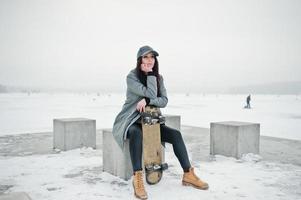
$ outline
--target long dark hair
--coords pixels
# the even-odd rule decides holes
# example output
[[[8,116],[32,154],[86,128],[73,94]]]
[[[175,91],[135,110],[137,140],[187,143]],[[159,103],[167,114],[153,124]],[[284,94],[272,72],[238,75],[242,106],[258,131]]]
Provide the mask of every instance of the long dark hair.
[[[141,69],[142,60],[142,56],[140,56],[137,60],[136,68],[136,72],[139,80],[147,87],[147,78],[145,74]],[[156,56],[154,57],[155,61],[153,69],[153,71],[156,77],[157,83],[157,97],[159,97],[161,96],[160,89],[160,85],[159,80],[160,82],[159,68],[159,64]]]

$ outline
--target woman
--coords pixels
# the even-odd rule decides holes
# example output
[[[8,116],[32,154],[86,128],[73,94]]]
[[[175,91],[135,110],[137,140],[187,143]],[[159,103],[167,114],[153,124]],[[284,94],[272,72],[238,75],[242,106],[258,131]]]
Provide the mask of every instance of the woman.
[[[137,64],[135,69],[131,70],[127,77],[127,87],[126,100],[121,111],[116,118],[113,127],[113,135],[120,147],[123,149],[125,139],[129,139],[129,145],[131,160],[133,168],[133,184],[135,196],[140,199],[147,199],[147,193],[146,193],[143,181],[142,158],[142,131],[140,113],[144,111],[146,105],[153,105],[162,108],[166,106],[168,101],[166,90],[164,85],[163,78],[159,73],[159,66],[157,58],[159,54],[149,46],[142,46],[137,53]],[[177,130],[169,127],[164,124],[160,124],[161,134],[161,141],[171,143],[175,154],[179,161],[183,170],[183,174],[182,185],[189,185],[199,189],[208,189],[208,184],[199,179],[194,172],[194,168],[191,166],[185,145],[181,133]]]

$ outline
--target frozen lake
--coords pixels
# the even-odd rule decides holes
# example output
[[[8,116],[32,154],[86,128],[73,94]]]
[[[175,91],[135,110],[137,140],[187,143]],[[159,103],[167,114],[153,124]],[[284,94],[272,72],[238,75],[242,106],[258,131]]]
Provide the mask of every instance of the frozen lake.
[[[235,120],[240,121],[256,122],[261,124],[261,135],[265,135],[277,137],[301,140],[301,96],[291,95],[252,95],[251,105],[253,109],[244,109],[246,95],[234,95],[178,94],[168,94],[169,102],[166,108],[162,109],[162,113],[181,115],[182,124],[186,125],[210,128],[210,122]],[[24,93],[12,93],[8,94],[0,94],[0,135],[34,132],[52,131],[53,118],[82,117],[96,119],[98,129],[105,128],[111,128],[115,117],[121,109],[125,99],[125,93],[107,94],[100,94],[92,93],[88,94],[70,93],[65,93],[61,94],[55,93],[34,93],[30,94]]]

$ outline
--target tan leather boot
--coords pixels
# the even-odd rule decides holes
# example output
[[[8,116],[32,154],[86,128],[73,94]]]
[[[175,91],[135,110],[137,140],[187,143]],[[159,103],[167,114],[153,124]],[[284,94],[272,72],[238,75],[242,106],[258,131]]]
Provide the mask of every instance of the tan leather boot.
[[[133,182],[134,192],[136,197],[140,199],[143,199],[144,200],[148,198],[147,194],[145,190],[143,179],[143,172],[141,171],[137,171],[134,173]]]
[[[198,189],[206,190],[210,187],[209,186],[206,182],[204,182],[198,177],[197,176],[194,172],[194,168],[191,167],[189,170],[189,172],[184,172],[183,178],[182,180],[182,184],[185,186],[192,186]]]

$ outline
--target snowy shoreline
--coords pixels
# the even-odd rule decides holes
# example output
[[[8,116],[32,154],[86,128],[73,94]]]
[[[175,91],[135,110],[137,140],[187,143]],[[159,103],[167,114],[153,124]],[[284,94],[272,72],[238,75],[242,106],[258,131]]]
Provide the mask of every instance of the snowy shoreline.
[[[261,135],[291,139],[301,140],[301,135],[295,130],[301,130],[301,100],[300,96],[290,95],[252,95],[251,105],[252,109],[244,109],[246,95],[206,94],[168,94],[169,100],[167,107],[162,109],[163,114],[181,115],[181,124],[193,126],[209,128],[211,122],[222,121],[242,121],[260,123],[261,127]],[[112,128],[115,117],[120,111],[125,99],[125,94],[121,93],[103,94],[92,93],[90,94],[54,94],[42,93],[26,95],[28,94],[14,94],[0,94],[0,119],[1,123],[0,130],[0,135],[4,135],[29,132],[43,132],[52,130],[53,123],[53,119],[58,118],[82,117],[95,119],[97,128]]]

